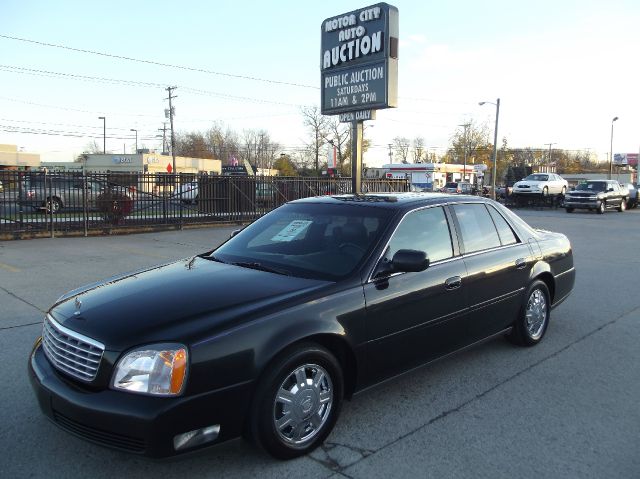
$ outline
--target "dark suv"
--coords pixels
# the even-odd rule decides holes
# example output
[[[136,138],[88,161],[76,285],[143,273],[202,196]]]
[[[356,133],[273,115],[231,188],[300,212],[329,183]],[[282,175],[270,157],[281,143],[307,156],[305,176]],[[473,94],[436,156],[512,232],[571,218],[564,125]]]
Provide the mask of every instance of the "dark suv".
[[[614,180],[589,180],[578,185],[575,190],[568,192],[565,198],[565,208],[568,213],[572,212],[577,208],[593,210],[602,215],[608,208],[616,208],[619,212],[623,212],[626,208],[626,203],[628,199],[628,191],[620,186],[618,182]]]

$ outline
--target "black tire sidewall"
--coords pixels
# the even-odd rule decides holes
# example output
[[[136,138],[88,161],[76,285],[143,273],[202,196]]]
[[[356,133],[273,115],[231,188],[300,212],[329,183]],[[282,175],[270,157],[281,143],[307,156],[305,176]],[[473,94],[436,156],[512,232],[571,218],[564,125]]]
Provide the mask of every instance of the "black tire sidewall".
[[[249,427],[251,439],[270,454],[279,459],[290,459],[304,455],[319,446],[331,432],[339,416],[342,404],[344,385],[343,373],[340,363],[327,349],[315,344],[308,343],[295,346],[286,350],[275,358],[265,371],[257,386]],[[277,390],[286,376],[299,366],[306,363],[316,364],[324,368],[330,376],[334,391],[333,403],[330,412],[330,416],[320,432],[303,448],[295,448],[289,445],[282,440],[275,429],[272,418],[274,400]]]

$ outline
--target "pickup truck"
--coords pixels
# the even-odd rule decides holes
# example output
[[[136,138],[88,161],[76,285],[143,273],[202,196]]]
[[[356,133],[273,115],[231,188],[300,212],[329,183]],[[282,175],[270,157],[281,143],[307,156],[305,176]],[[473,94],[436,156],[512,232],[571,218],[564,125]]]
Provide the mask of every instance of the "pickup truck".
[[[583,209],[594,210],[599,214],[603,214],[608,208],[614,208],[621,212],[625,211],[628,198],[628,190],[620,186],[618,182],[614,180],[588,180],[585,182],[578,184],[576,188],[566,194],[564,204],[567,213],[571,213],[576,209]]]

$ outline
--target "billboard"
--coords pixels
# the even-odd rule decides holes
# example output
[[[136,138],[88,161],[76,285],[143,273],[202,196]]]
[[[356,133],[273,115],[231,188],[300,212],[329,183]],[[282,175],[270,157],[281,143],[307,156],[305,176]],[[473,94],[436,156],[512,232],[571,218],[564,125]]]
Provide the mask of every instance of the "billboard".
[[[382,3],[325,19],[321,26],[321,114],[329,115],[393,107],[397,107],[398,47],[398,11],[396,7]]]
[[[616,153],[613,157],[613,164],[617,166],[636,166],[637,168],[638,162],[638,153],[628,153],[624,154]]]

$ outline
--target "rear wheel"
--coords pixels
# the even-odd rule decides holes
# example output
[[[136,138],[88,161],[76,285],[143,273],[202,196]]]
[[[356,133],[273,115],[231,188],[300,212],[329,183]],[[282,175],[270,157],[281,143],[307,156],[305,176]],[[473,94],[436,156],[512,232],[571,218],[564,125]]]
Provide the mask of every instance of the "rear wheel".
[[[280,459],[291,459],[308,453],[321,444],[332,430],[337,420],[341,407],[343,395],[343,376],[340,364],[330,352],[319,345],[309,343],[295,346],[281,354],[266,370],[257,388],[249,426],[251,439],[273,456]]]
[[[509,338],[513,343],[523,346],[531,346],[535,345],[541,341],[547,329],[550,315],[550,297],[548,289],[544,281],[536,280],[529,286],[518,318],[513,325]]]

